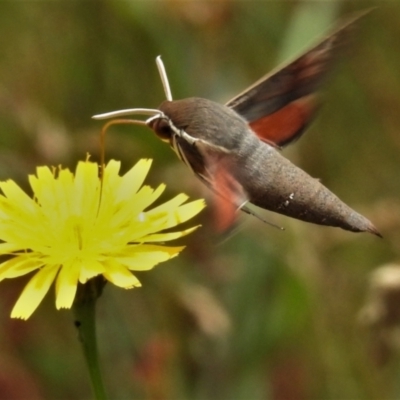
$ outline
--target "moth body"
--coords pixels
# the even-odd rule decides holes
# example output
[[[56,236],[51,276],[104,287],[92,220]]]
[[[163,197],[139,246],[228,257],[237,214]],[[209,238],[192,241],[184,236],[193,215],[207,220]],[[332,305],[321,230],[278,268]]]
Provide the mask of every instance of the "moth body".
[[[190,137],[200,140],[201,146],[198,142],[190,143],[181,137],[175,138],[185,156],[186,162],[193,171],[211,186],[214,173],[219,164],[228,169],[227,173],[234,177],[242,189],[242,195],[251,203],[262,208],[304,221],[317,224],[337,227],[356,232],[365,232],[378,233],[369,220],[357,213],[344,203],[317,179],[313,178],[281,155],[278,149],[261,140],[251,129],[247,121],[229,107],[201,98],[190,98],[181,100],[163,102],[159,108],[168,118],[177,131],[185,131]],[[159,123],[157,119],[150,124],[157,134],[161,135]],[[170,129],[170,143],[176,133]],[[211,187],[217,192],[219,187]]]

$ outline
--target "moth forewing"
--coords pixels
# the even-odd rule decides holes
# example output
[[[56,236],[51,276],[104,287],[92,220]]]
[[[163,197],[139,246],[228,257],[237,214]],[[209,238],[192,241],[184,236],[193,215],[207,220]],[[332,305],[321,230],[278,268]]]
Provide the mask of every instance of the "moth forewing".
[[[281,147],[286,145],[301,136],[307,126],[314,117],[319,105],[318,90],[322,82],[341,52],[347,45],[351,30],[356,26],[355,22],[371,10],[367,10],[346,19],[322,39],[317,41],[299,56],[276,68],[229,101],[225,104],[234,110],[247,120],[254,131],[261,139]]]

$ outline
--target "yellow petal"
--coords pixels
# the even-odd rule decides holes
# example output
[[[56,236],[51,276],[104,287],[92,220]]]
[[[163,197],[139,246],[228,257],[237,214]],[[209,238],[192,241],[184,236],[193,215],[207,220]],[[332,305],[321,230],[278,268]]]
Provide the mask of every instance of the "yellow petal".
[[[99,199],[98,195],[100,187],[100,181],[98,178],[98,165],[90,162],[79,162],[76,171],[74,182],[74,187],[73,192],[74,196],[73,201],[73,207],[71,212],[76,215],[85,215],[93,212],[97,213],[97,208]]]
[[[7,243],[0,243],[0,254],[3,255],[10,254],[21,249],[22,248],[18,245],[14,243],[9,243],[5,242]]]
[[[53,218],[59,219],[66,215],[66,212],[70,213],[71,207],[71,196],[70,194],[73,190],[73,173],[67,169],[60,170],[57,179],[55,176],[55,171],[50,171],[49,167],[37,167],[37,176],[33,175],[29,176],[29,181],[35,195],[35,197],[42,210],[47,216],[52,214]],[[57,225],[57,220],[53,222]]]
[[[181,237],[185,236],[189,234],[202,225],[197,225],[197,226],[184,230],[177,232],[160,233],[152,234],[142,237],[140,240],[144,242],[163,242],[177,239]]]
[[[86,260],[82,266],[80,272],[79,281],[81,284],[85,283],[90,279],[98,275],[102,274],[106,271],[105,266],[101,263],[95,260]]]
[[[172,256],[181,251],[186,247],[184,246],[175,246],[175,247],[159,245],[151,244],[135,244],[137,245],[132,245],[126,248],[121,256],[124,257],[133,256],[138,253],[145,254],[150,254],[153,252],[165,252]]]
[[[64,264],[57,278],[56,285],[56,309],[65,308],[71,308],[74,300],[77,288],[78,281],[81,264],[77,261],[68,264]]]
[[[174,213],[177,217],[177,224],[185,222],[190,219],[194,217],[196,215],[206,207],[206,202],[202,199],[198,200],[196,200],[181,206]]]
[[[148,187],[147,186],[143,186],[139,191],[134,198],[130,207],[133,209],[135,209],[138,214],[141,212],[158,199],[164,191],[166,187],[166,185],[164,184],[160,184],[155,190],[151,189],[151,194],[147,194],[145,197],[143,193]]]
[[[25,275],[33,271],[42,267],[44,262],[38,259],[33,256],[31,257],[28,255],[21,255],[9,260],[5,262],[0,265],[0,280],[14,278]]]
[[[147,211],[148,216],[163,212],[170,212],[178,207],[185,202],[188,198],[189,197],[185,194],[181,193],[170,200],[156,207],[151,210]]]
[[[105,202],[111,204],[110,201],[114,202],[115,194],[119,187],[123,178],[119,176],[119,172],[121,165],[120,161],[110,160],[106,166],[103,172],[102,187],[102,197],[101,202]]]
[[[43,184],[44,183],[47,185],[51,184],[55,179],[53,171],[48,167],[46,166],[41,166],[36,168],[36,175],[39,182]]]
[[[167,214],[159,215],[149,218],[144,212],[143,214],[143,220],[131,225],[129,231],[128,229],[126,237],[127,239],[126,243],[139,242],[143,242],[142,238],[147,236],[155,232],[161,231],[165,229],[166,224],[168,216]],[[140,219],[142,216],[139,216]]]
[[[124,266],[112,259],[107,261],[106,272],[103,274],[106,279],[117,286],[124,288],[140,287],[141,285],[138,279]]]
[[[30,197],[12,180],[9,180],[5,182],[0,182],[0,187],[4,194],[11,203],[18,204],[20,208],[25,209],[32,210],[34,207],[34,203]]]
[[[40,205],[46,208],[49,207],[53,208],[55,203],[54,200],[54,196],[55,178],[53,173],[48,167],[45,166],[41,167],[37,167],[36,171],[36,175],[29,175],[29,182],[31,186],[37,200]]]
[[[108,181],[109,179],[113,179],[118,176],[119,176],[119,172],[121,164],[121,162],[114,160],[110,160],[105,167],[104,172],[104,183],[106,184],[110,183]]]
[[[43,268],[37,272],[27,284],[14,307],[11,314],[11,318],[28,319],[38,306],[48,291],[51,285],[54,280],[59,268],[58,266],[52,266]]]
[[[154,190],[148,186],[143,186],[142,188],[135,196],[130,202],[125,202],[119,205],[118,209],[112,219],[113,228],[122,225],[120,224],[128,225],[144,208],[149,202],[154,195]]]
[[[176,226],[187,221],[192,218],[200,212],[205,206],[204,200],[198,200],[180,206],[176,209],[172,210],[168,213],[168,218],[164,227],[164,229],[168,229]]]
[[[143,271],[152,269],[156,265],[160,263],[168,260],[175,256],[184,249],[184,246],[178,247],[171,247],[152,245],[139,245],[133,247],[131,252],[126,251],[124,256],[116,257],[117,261],[126,266],[131,270]]]
[[[152,164],[152,159],[140,159],[122,178],[121,184],[115,194],[116,201],[119,202],[125,200],[131,199],[133,196],[140,188],[142,186]]]
[[[28,205],[32,204],[32,200],[15,182],[10,179],[4,182],[0,182],[0,187],[4,194],[7,199],[15,203],[21,203],[30,206]]]

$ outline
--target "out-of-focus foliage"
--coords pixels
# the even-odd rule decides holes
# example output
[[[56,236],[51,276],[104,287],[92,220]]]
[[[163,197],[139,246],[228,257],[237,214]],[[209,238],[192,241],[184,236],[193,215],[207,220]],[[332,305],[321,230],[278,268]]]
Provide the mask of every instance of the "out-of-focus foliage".
[[[288,57],[298,54],[310,40],[323,33],[341,16],[373,5],[378,7],[362,20],[347,55],[340,59],[325,87],[324,104],[315,123],[298,143],[285,150],[284,154],[339,195],[347,203],[371,219],[385,239],[300,222],[266,212],[268,220],[287,228],[282,232],[244,215],[237,231],[222,239],[212,232],[211,209],[198,219],[205,226],[188,239],[188,247],[181,256],[141,277],[143,288],[124,292],[107,286],[98,306],[100,351],[110,399],[379,399],[400,397],[398,348],[390,340],[383,357],[377,344],[379,338],[360,322],[371,271],[385,263],[399,263],[400,253],[400,24],[399,2],[213,1],[115,1],[103,1],[80,1],[0,2],[0,179],[13,178],[26,187],[26,175],[33,172],[36,165],[48,164],[73,166],[89,152],[98,160],[100,123],[89,119],[92,114],[130,107],[155,107],[165,99],[154,59],[162,54],[175,99],[200,95],[223,103]],[[9,320],[9,312],[26,280],[22,278],[14,282],[1,282],[0,399],[79,399],[91,397],[89,383],[70,313],[54,311],[54,299],[49,297],[28,322]],[[210,195],[167,147],[145,127],[123,126],[110,129],[107,138],[107,158],[120,158],[127,171],[140,157],[154,157],[153,182],[166,182],[172,194],[183,191],[194,197]]]

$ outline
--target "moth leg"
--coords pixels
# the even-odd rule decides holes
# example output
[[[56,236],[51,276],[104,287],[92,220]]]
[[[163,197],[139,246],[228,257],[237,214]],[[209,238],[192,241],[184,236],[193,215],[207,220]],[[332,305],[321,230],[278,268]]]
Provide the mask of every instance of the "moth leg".
[[[242,211],[258,219],[264,223],[265,223],[280,230],[284,230],[286,229],[268,221],[261,216],[253,210],[249,208],[246,204],[243,204],[240,208]]]

